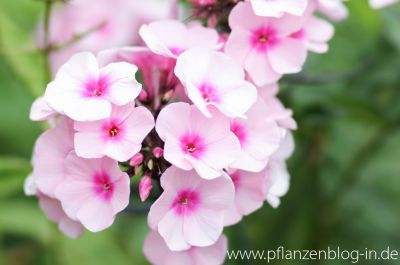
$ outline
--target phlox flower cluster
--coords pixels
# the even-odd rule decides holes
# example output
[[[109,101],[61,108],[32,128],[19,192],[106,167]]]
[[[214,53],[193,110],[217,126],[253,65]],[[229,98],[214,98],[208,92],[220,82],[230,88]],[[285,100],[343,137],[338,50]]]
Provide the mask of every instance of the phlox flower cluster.
[[[87,46],[87,51],[76,53],[64,60],[42,96],[33,103],[30,116],[33,121],[48,121],[50,128],[39,137],[35,145],[32,159],[33,171],[26,181],[25,188],[27,194],[37,196],[40,206],[48,217],[68,236],[75,238],[81,236],[85,229],[95,233],[112,226],[118,213],[139,203],[130,199],[136,196],[152,203],[148,213],[148,225],[151,231],[145,240],[144,253],[151,263],[157,265],[183,265],[222,264],[227,250],[227,239],[223,234],[224,227],[236,224],[246,216],[261,208],[266,202],[276,209],[289,188],[290,177],[285,163],[295,150],[292,131],[298,128],[291,111],[278,98],[279,88],[278,81],[287,74],[301,72],[309,52],[324,53],[329,49],[328,43],[334,33],[334,28],[328,20],[321,18],[320,13],[332,21],[347,17],[347,9],[340,0],[226,0],[189,0],[192,4],[192,21],[185,23],[171,17],[142,25],[138,31],[144,45],[107,49],[101,45],[103,38],[115,46],[129,44],[118,39],[136,27],[118,24],[129,16],[113,16],[107,25],[88,39],[101,46]],[[57,27],[69,13],[65,11],[56,16]],[[116,1],[111,8],[120,10]],[[379,6],[378,1],[371,1],[372,6]]]

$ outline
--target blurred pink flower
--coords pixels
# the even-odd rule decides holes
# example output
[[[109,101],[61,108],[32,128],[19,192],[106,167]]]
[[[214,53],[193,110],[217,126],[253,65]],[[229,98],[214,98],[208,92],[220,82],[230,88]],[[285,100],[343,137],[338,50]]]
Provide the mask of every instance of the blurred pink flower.
[[[56,116],[57,112],[50,107],[47,103],[44,97],[44,96],[37,98],[33,103],[31,107],[30,114],[30,119],[34,121],[41,121],[48,120]]]
[[[84,52],[75,55],[61,67],[53,81],[46,87],[45,98],[47,103],[52,108],[76,121],[93,121],[108,118],[111,112],[112,103],[116,105],[124,105],[134,100],[139,94],[142,86],[135,80],[135,74],[138,68],[134,65],[123,62],[117,63],[112,63],[104,67],[100,68],[96,58],[92,53]]]
[[[187,26],[181,22],[176,20],[160,20],[141,27],[139,32],[144,41],[153,52],[160,55],[172,58],[176,58],[183,52],[191,48],[205,48],[217,50],[219,47],[219,36],[216,30],[211,28],[206,28],[198,24]]]
[[[276,121],[279,126],[284,129],[294,130],[297,129],[297,124],[293,117],[293,112],[291,109],[287,109],[279,99],[276,95],[278,91],[278,86],[279,85],[275,84],[264,86],[258,89],[258,92],[260,96],[264,101],[268,107],[268,113],[267,117],[272,120]]]
[[[315,5],[310,4],[308,9],[302,17],[300,22],[296,22],[303,24],[300,30],[292,34],[292,38],[294,38],[303,41],[306,47],[311,51],[318,53],[324,53],[328,51],[329,47],[327,42],[333,37],[334,33],[334,29],[333,25],[326,21],[314,15],[313,14],[315,10]]]
[[[57,188],[56,193],[56,197],[61,201],[63,209],[71,219],[81,222],[83,226],[92,232],[97,232],[105,229],[112,225],[115,218],[116,214],[126,208],[129,202],[130,188],[130,180],[128,175],[120,171],[117,162],[108,158],[96,159],[83,159],[76,156],[75,153],[70,153],[65,162],[66,170],[66,178]]]
[[[191,246],[204,247],[213,245],[222,234],[224,219],[224,212],[234,199],[234,187],[230,178],[225,174],[218,178],[210,180],[203,179],[197,175],[195,171],[184,171],[172,166],[165,171],[161,178],[161,185],[164,191],[151,208],[148,217],[149,226],[160,233],[169,249],[173,251],[181,251],[190,249]]]
[[[204,6],[211,5],[215,4],[217,0],[189,0],[189,2],[194,4],[198,6]]]
[[[230,126],[229,119],[216,111],[212,118],[206,118],[194,105],[190,105],[186,103],[172,103],[164,108],[160,113],[157,119],[156,126],[156,130],[160,137],[165,142],[164,151],[164,158],[175,166],[185,170],[191,170],[194,168],[201,177],[206,179],[210,179],[218,177],[222,174],[222,169],[226,167],[235,160],[236,160],[240,152],[240,144],[237,138],[230,130]]]
[[[256,15],[260,16],[271,17],[280,17],[285,14],[289,14],[299,16],[303,15],[303,14],[306,9],[309,0],[250,0],[253,8]]]
[[[192,49],[181,54],[178,59],[175,69],[175,73],[185,88],[188,96],[191,100],[205,116],[211,117],[210,107],[216,107],[225,115],[231,117],[244,117],[244,113],[253,105],[257,97],[257,90],[251,83],[246,81],[244,71],[240,65],[224,53],[213,51]]]
[[[339,21],[343,20],[347,17],[349,12],[348,9],[342,0],[315,0],[317,4],[317,8],[319,12],[325,15],[329,18],[334,21]]]
[[[369,0],[369,3],[372,8],[377,9],[383,8],[387,6],[391,5],[399,1],[400,0]]]
[[[59,67],[75,53],[83,51],[97,52],[104,49],[140,43],[140,39],[138,33],[139,27],[143,24],[154,20],[170,18],[174,7],[174,0],[112,0],[72,0],[65,4],[61,4],[57,6],[52,14],[50,21],[50,43],[54,46],[61,46],[62,48],[51,53],[50,59],[52,71],[55,74]],[[43,29],[41,27],[38,36],[39,41],[43,47]],[[75,38],[75,42],[65,45],[74,40]]]
[[[264,186],[265,193],[266,195],[265,199],[272,207],[277,208],[280,204],[280,198],[285,195],[288,191],[290,183],[290,176],[286,166],[286,160],[292,155],[294,148],[294,141],[292,135],[289,131],[285,131],[284,138],[283,142],[281,146],[277,151],[271,158],[266,169],[266,176]]]
[[[239,2],[232,11],[229,17],[229,24],[232,30],[231,34],[225,47],[226,53],[239,62],[240,62],[256,85],[260,86],[276,82],[284,74],[296,73],[301,71],[307,55],[307,50],[303,42],[292,38],[291,35],[301,29],[301,23],[293,23],[293,16],[285,15],[279,18],[258,17],[253,11],[249,2]]]
[[[206,247],[191,247],[190,249],[182,251],[171,251],[165,243],[162,237],[156,231],[151,231],[145,239],[143,250],[146,257],[153,265],[205,265],[203,264],[212,265],[221,265],[224,261],[227,249],[227,239],[223,234],[213,245]]]
[[[154,118],[150,111],[142,106],[136,107],[133,102],[123,106],[113,106],[111,114],[109,118],[102,120],[90,122],[75,122],[75,130],[77,131],[74,138],[76,154],[83,158],[100,158],[106,156],[121,162],[127,161],[141,150],[143,140],[150,132],[154,126]]]

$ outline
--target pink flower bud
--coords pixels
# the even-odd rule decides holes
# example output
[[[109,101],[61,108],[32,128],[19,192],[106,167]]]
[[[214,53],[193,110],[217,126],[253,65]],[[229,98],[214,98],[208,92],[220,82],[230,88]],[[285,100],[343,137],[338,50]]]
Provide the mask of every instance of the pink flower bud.
[[[162,148],[160,147],[156,147],[152,150],[152,154],[153,154],[155,158],[160,158],[162,157],[164,152]]]
[[[216,3],[216,0],[190,0],[190,2],[198,6],[203,6],[212,5]]]
[[[140,92],[139,96],[138,97],[139,100],[142,101],[147,101],[148,99],[148,94],[143,88]]]
[[[150,192],[152,188],[152,181],[150,177],[146,175],[142,177],[139,184],[139,195],[142,202],[146,201],[149,196]]]
[[[142,153],[138,153],[134,155],[131,159],[129,164],[134,167],[135,166],[140,165],[143,161],[144,158]]]

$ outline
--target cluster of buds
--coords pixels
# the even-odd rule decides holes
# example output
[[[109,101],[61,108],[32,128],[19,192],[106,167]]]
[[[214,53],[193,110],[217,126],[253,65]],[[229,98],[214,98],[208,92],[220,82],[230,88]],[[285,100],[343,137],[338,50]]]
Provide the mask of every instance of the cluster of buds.
[[[37,195],[41,207],[50,220],[54,221],[66,235],[75,238],[83,234],[84,228],[92,232],[101,231],[111,226],[119,213],[128,207],[131,193],[137,193],[142,201],[151,201],[152,205],[148,214],[148,224],[151,230],[144,243],[144,254],[155,265],[168,264],[223,264],[228,242],[223,233],[224,227],[236,224],[267,202],[277,208],[289,187],[289,175],[285,164],[295,148],[292,133],[297,127],[290,109],[285,108],[277,96],[279,89],[278,82],[284,75],[301,72],[309,51],[323,53],[328,50],[328,43],[335,30],[329,22],[316,16],[316,12],[322,12],[332,18],[341,18],[348,12],[340,0],[277,0],[273,1],[257,0],[242,1],[192,0],[194,18],[208,21],[206,28],[199,23],[185,24],[177,20],[164,20],[142,25],[139,32],[147,47],[128,47],[104,50],[95,55],[90,52],[78,52],[62,65],[52,82],[48,84],[44,96],[35,101],[31,110],[31,120],[50,122],[51,126],[36,142],[32,161],[34,169],[26,184],[26,194]],[[156,192],[153,186],[162,187]]]

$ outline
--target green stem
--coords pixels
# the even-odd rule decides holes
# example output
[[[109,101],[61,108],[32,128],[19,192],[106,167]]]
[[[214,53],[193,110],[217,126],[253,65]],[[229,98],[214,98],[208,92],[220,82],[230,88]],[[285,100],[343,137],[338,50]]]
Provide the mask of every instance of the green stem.
[[[45,83],[47,83],[51,81],[51,74],[49,58],[51,52],[50,45],[51,47],[50,40],[50,23],[51,13],[54,2],[53,0],[46,0],[44,1],[45,5],[44,26],[44,47],[43,51],[44,63],[44,68],[45,66],[44,73]]]

